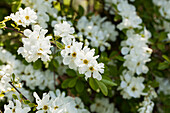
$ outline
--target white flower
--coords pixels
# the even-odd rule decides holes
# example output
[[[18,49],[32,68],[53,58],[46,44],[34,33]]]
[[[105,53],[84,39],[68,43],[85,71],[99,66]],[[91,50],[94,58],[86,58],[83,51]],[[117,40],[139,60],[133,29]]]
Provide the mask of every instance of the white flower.
[[[152,113],[154,105],[154,104],[149,98],[145,97],[143,103],[142,101],[141,106],[138,110],[139,113]]]
[[[55,36],[66,37],[69,35],[73,34],[75,31],[73,27],[70,27],[72,26],[65,21],[63,21],[63,23],[56,24],[54,27],[55,28],[54,31]]]
[[[16,104],[14,107],[14,103],[11,101],[9,101],[9,104],[4,106],[5,111],[3,112],[6,113],[27,113],[31,110],[30,107],[22,107],[22,106],[19,100],[16,100]]]
[[[40,26],[36,25],[35,24],[34,29],[33,33],[32,31],[28,29],[24,30],[24,35],[28,37],[29,38],[22,38],[22,41],[24,45],[24,47],[20,47],[18,50],[18,54],[20,54],[21,53],[28,63],[29,62],[33,62],[31,61],[35,62],[38,58],[41,58],[41,60],[46,62],[46,61],[50,60],[49,55],[50,53],[51,55],[51,49],[50,51],[51,46],[50,39],[53,37],[49,36],[45,37],[45,35],[47,32],[47,30],[42,29]]]
[[[144,82],[144,78],[142,77],[134,77],[133,75],[134,73],[130,71],[125,71],[127,70],[123,71],[123,76],[120,76],[121,80],[120,87],[119,85],[118,90],[121,90],[121,96],[122,94],[123,98],[128,99],[132,98],[130,97],[138,98],[142,95],[144,95],[143,91],[145,87],[143,83]]]
[[[89,64],[86,70],[87,70],[85,73],[85,78],[88,79],[90,77],[96,78],[97,80],[101,80],[102,78],[101,73],[104,73],[104,64],[102,63],[96,63],[98,62],[94,60],[91,64]]]
[[[39,110],[35,113],[45,113],[43,112],[51,113],[50,110],[50,106],[51,104],[50,99],[50,95],[49,94],[45,94],[44,92],[42,99],[40,99],[40,98],[37,94],[35,91],[33,94],[36,99],[36,102],[38,105],[36,108]]]
[[[103,98],[105,97],[101,98],[95,98],[95,103],[94,103],[90,105],[90,109],[92,112],[101,113],[119,113],[119,110],[118,112],[117,107],[116,109],[114,103],[109,103],[109,99],[107,98]]]
[[[37,22],[35,20],[37,19],[37,15],[36,14],[30,7],[26,7],[25,9],[20,8],[19,11],[14,14],[12,13],[10,16],[10,18],[14,21],[19,25],[22,25],[24,27],[28,26],[32,23],[33,23]]]
[[[136,77],[138,78],[132,77],[131,81],[126,90],[127,90],[127,92],[130,96],[135,98],[139,98],[142,93],[142,92],[145,87],[143,83],[144,79],[143,77]]]
[[[74,69],[78,68],[77,67],[76,62],[75,64],[75,60],[79,55],[77,54],[79,54],[83,44],[84,43],[78,42],[73,41],[72,46],[66,46],[69,47],[64,50],[63,49],[61,53],[64,58],[63,59],[63,64],[65,65],[69,65],[69,68]],[[64,53],[65,51],[65,55]]]

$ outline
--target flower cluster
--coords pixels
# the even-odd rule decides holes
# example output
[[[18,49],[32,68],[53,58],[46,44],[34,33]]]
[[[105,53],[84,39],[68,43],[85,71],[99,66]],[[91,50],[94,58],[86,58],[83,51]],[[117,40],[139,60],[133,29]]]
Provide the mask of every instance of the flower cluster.
[[[157,97],[156,91],[155,93],[154,87],[153,89],[150,85],[148,88],[149,89],[147,93],[145,94],[144,101],[139,104],[141,106],[138,110],[139,113],[152,113],[154,105],[154,104],[155,103],[150,100]]]
[[[149,39],[151,35],[145,28],[144,31],[142,33],[138,34],[134,33],[134,30],[128,30],[126,34],[128,38],[126,41],[122,41],[122,46],[123,46],[121,50],[121,53],[126,56],[124,56],[124,60],[125,58],[126,60],[123,65],[124,66],[128,68],[128,69],[134,73],[138,74],[139,76],[142,73],[147,73],[149,69],[148,68],[145,64],[150,61],[150,60],[149,56],[150,58],[152,51],[153,50],[149,48],[147,44],[148,40],[148,37]]]
[[[14,14],[14,13],[11,14],[9,18],[10,18],[14,21],[19,25],[22,25],[24,27],[28,26],[32,23],[36,23],[35,19],[36,20],[37,19],[37,15],[36,14],[30,7],[26,7],[25,9],[20,8],[19,11]]]
[[[35,70],[31,64],[27,65],[27,66],[25,65],[20,61],[16,59],[14,55],[13,55],[9,52],[2,48],[0,48],[0,61],[4,64],[0,65],[0,73],[1,82],[0,80],[0,91],[5,91],[2,89],[10,89],[11,87],[8,82],[11,81],[12,78],[11,75],[13,72],[16,76],[15,77],[15,81],[18,81],[18,77],[20,82],[23,81],[27,82],[24,84],[31,89],[33,90],[37,87],[42,90],[43,90],[47,87],[52,90],[54,89],[54,85],[53,74],[51,71],[47,70],[45,71]],[[28,92],[25,89],[21,88],[22,91],[26,93],[23,93],[29,96]],[[10,98],[12,98],[10,93],[6,92],[5,95],[6,96]],[[55,75],[56,77],[57,79],[57,75]],[[57,82],[55,82],[56,84],[57,86]]]
[[[145,87],[144,83],[143,85],[144,79],[143,77],[134,77],[132,72],[131,71],[127,71],[125,69],[122,76],[120,76],[121,80],[121,83],[119,87],[118,86],[118,90],[121,90],[121,94],[123,95],[123,98],[127,99],[131,99],[131,97],[138,98],[140,98],[141,95],[144,95],[143,91]]]
[[[4,113],[27,113],[32,109],[29,107],[23,107],[22,103],[18,100],[16,100],[15,104],[16,102],[16,105],[11,101],[10,100],[8,105],[4,105],[4,109],[5,109]]]
[[[127,28],[143,28],[139,25],[142,23],[142,19],[138,16],[137,16],[136,12],[136,8],[132,5],[127,2],[129,1],[120,1],[122,2],[118,2],[117,6],[118,14],[122,17],[122,21],[117,27],[121,30]]]
[[[109,103],[109,99],[107,98],[103,98],[105,97],[101,98],[97,98],[95,99],[95,103],[91,104],[90,109],[92,112],[101,113],[119,113],[119,110],[118,112],[117,107],[116,109],[114,103]]]
[[[37,13],[38,19],[37,17],[37,22],[41,27],[46,28],[48,27],[47,21],[48,23],[50,19],[49,15],[55,18],[57,17],[57,13],[58,11],[53,7],[52,6],[52,2],[56,0],[22,0],[22,3],[26,5],[25,6],[33,8]]]
[[[98,15],[99,16],[92,16],[90,20],[88,20],[85,16],[81,17],[78,21],[77,26],[76,26],[79,31],[78,36],[82,37],[83,34],[87,39],[89,39],[91,43],[89,44],[93,47],[100,47],[100,51],[104,51],[106,46],[107,47],[109,48],[111,45],[107,42],[108,40],[115,41],[116,39],[116,35],[117,37],[118,33],[119,32],[115,31],[115,27],[111,22],[107,21],[104,20],[106,20],[105,16],[104,18],[102,18]]]
[[[155,5],[159,7],[159,12],[163,18],[166,18],[164,19],[163,20],[163,26],[155,26],[159,31],[159,29],[162,30],[162,29],[166,31],[164,32],[168,32],[168,36],[167,41],[170,41],[170,36],[169,38],[170,30],[170,22],[168,21],[170,18],[170,13],[169,9],[170,11],[169,4],[170,6],[170,1],[164,0],[158,1],[160,0],[152,0]],[[156,20],[160,25],[161,21],[160,20],[156,19]]]
[[[53,92],[51,90],[48,94],[44,93],[42,98],[41,100],[39,96],[38,96],[36,92],[34,92],[34,96],[36,99],[36,103],[38,104],[36,108],[37,108],[38,111],[35,113],[42,113],[46,112],[47,113],[67,113],[65,112],[70,113],[89,113],[89,111],[88,111],[84,108],[84,104],[82,103],[81,99],[77,97],[75,98],[73,98],[69,96],[65,96],[65,92],[61,93],[60,90],[56,90],[56,94]]]
[[[104,73],[104,64],[102,63],[98,63],[96,59],[100,56],[94,56],[95,52],[95,50],[93,49],[91,49],[86,46],[83,49],[83,43],[75,41],[75,39],[73,35],[72,35],[74,32],[74,30],[68,23],[64,22],[65,23],[56,24],[55,27],[54,33],[57,37],[58,36],[62,37],[62,41],[65,45],[65,50],[64,48],[61,52],[61,54],[63,58],[63,64],[69,66],[69,68],[73,69],[78,70],[80,74],[85,74],[85,77],[86,79],[90,77],[97,78],[95,79],[101,80],[102,78],[101,73]],[[57,29],[61,28],[60,29],[60,30]]]
[[[149,98],[145,97],[143,102],[139,105],[143,106],[137,110],[139,111],[137,112],[142,113],[152,113],[154,105],[154,104]]]
[[[0,93],[3,92],[8,91],[6,90],[11,90],[10,84],[8,82],[12,81],[11,80],[11,78],[10,74],[3,72],[5,71],[0,71]]]
[[[33,62],[31,61],[35,62],[38,58],[41,58],[41,60],[46,62],[50,60],[50,58],[49,54],[51,54],[51,49],[50,51],[51,46],[50,39],[52,39],[52,37],[50,36],[45,37],[45,35],[48,31],[49,30],[42,29],[39,25],[35,25],[33,31],[32,33],[32,31],[28,29],[24,30],[24,35],[29,38],[22,38],[22,41],[24,45],[18,49],[18,53],[23,55],[23,56],[26,60],[28,62]]]

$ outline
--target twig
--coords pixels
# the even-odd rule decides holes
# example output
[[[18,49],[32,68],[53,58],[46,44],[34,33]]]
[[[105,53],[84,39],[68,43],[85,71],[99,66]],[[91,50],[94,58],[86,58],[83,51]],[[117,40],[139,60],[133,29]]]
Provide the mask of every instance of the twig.
[[[17,30],[13,28],[5,27],[3,28],[6,29],[14,31],[21,34],[25,37],[26,37],[23,32]]]
[[[56,86],[55,81],[56,83],[55,74],[55,69],[53,64],[53,73],[54,85],[54,86],[56,90]],[[54,47],[54,54],[53,55],[55,56],[56,47]]]
[[[25,100],[29,100],[16,88],[12,83],[13,82],[9,82],[9,83],[18,93],[22,95]]]

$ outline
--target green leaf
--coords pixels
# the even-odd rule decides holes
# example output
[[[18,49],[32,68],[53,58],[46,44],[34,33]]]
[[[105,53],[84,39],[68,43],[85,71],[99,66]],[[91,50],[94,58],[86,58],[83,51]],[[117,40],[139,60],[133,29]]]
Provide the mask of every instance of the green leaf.
[[[64,44],[63,46],[60,42],[56,41],[56,46],[60,49],[64,49]]]
[[[12,81],[15,81],[15,74],[13,72],[12,77]]]
[[[35,108],[34,106],[33,111],[36,111],[36,107]]]
[[[162,56],[166,61],[170,62],[170,60],[166,55],[162,55]]]
[[[121,56],[116,56],[115,58],[120,61],[125,61],[125,59]]]
[[[77,75],[75,71],[72,69],[67,69],[66,72],[69,76],[75,77]]]
[[[75,88],[76,88],[76,91],[80,93],[83,92],[84,88],[84,83],[82,81],[78,80]]]
[[[37,60],[37,61],[33,63],[33,68],[37,70],[41,68],[42,68],[42,61],[41,60]]]
[[[107,85],[112,86],[117,86],[117,84],[112,82],[112,81],[105,79],[103,79],[100,81]]]
[[[4,23],[0,23],[0,29],[4,28],[5,26],[6,28],[6,24]]]
[[[30,107],[34,107],[36,105],[34,103],[30,103],[28,104]]]
[[[73,78],[69,81],[68,87],[69,86],[71,88],[75,86],[77,81],[77,77]]]
[[[14,94],[11,96],[15,99],[18,99],[18,97]]]
[[[20,98],[23,99],[23,95],[21,94],[20,93]]]
[[[68,83],[69,83],[71,79],[67,79],[63,81],[61,85],[62,88],[64,89],[68,87]]]
[[[18,0],[20,1],[16,1],[12,3],[12,12],[15,12],[20,8],[22,0]]]
[[[159,70],[163,70],[169,68],[169,63],[165,62],[161,62],[163,63],[159,63],[158,68]]]
[[[58,68],[59,66],[59,64],[57,60],[52,60],[52,62],[55,68]]]
[[[31,102],[28,100],[23,100],[24,105],[25,104],[29,104]]]
[[[84,8],[80,5],[79,4],[79,9],[78,13],[80,17],[84,15]]]
[[[89,81],[89,83],[92,89],[95,91],[99,88],[98,85],[94,79],[95,78],[91,78],[90,76]]]
[[[165,45],[162,43],[158,43],[157,46],[161,51],[164,51],[165,49]]]
[[[97,83],[103,94],[106,96],[108,95],[108,90],[106,86],[103,82],[96,80],[95,80]]]

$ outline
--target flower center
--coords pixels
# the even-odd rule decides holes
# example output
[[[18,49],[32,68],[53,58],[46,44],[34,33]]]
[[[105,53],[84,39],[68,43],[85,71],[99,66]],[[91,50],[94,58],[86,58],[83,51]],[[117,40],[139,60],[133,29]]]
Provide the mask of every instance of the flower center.
[[[133,92],[137,90],[135,87],[132,87],[132,90]]]
[[[25,19],[28,20],[29,20],[30,17],[29,16],[25,16]]]
[[[94,69],[92,66],[90,67],[89,68],[90,71],[94,71]]]
[[[43,108],[43,110],[48,110],[48,106],[46,105],[44,105]]]
[[[84,64],[88,64],[88,60],[86,59],[84,59],[83,62]]]
[[[90,32],[87,34],[90,36],[92,36],[92,33]]]
[[[81,29],[81,32],[85,32],[85,30],[83,29]]]
[[[60,107],[56,106],[54,108],[55,110],[59,108]]]
[[[77,105],[74,107],[78,109],[78,108],[81,106]]]
[[[20,20],[17,22],[22,23],[22,21]]]
[[[16,108],[12,109],[12,113],[15,113],[15,109]]]
[[[77,53],[76,55],[76,52],[73,52],[72,55],[72,57],[76,57]]]

